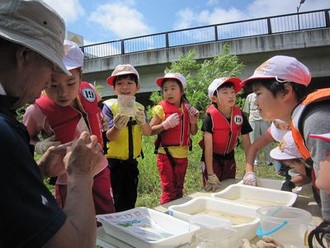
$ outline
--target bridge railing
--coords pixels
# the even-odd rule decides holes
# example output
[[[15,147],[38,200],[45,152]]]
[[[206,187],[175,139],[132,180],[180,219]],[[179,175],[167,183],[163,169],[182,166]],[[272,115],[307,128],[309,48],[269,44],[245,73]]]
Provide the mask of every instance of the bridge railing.
[[[110,56],[113,55],[125,54],[150,50],[168,48],[178,46],[208,42],[234,39],[238,38],[265,35],[287,32],[330,27],[330,19],[329,17],[330,9],[311,11],[298,13],[251,19],[225,23],[196,27],[153,34],[106,42],[88,45],[81,47],[85,54],[85,59],[90,59]]]

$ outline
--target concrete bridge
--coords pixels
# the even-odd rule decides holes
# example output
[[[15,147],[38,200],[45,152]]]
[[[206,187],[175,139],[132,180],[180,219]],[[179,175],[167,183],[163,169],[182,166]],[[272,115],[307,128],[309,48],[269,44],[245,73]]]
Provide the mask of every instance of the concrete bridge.
[[[138,95],[138,100],[145,100],[154,91],[160,90],[155,83],[155,79],[163,75],[164,69],[190,50],[196,50],[196,59],[201,60],[212,58],[221,52],[225,44],[229,44],[232,53],[238,56],[240,61],[244,63],[245,67],[240,77],[245,78],[251,75],[256,67],[271,56],[279,54],[293,56],[297,58],[310,68],[313,76],[312,88],[330,86],[330,22],[329,15],[330,9],[315,11],[268,17],[221,24],[212,25],[149,35],[91,45],[82,47],[86,56],[83,72],[83,79],[98,85],[102,85],[101,93],[104,98],[114,94],[105,81],[117,64],[133,64],[140,73],[141,81],[141,88]]]

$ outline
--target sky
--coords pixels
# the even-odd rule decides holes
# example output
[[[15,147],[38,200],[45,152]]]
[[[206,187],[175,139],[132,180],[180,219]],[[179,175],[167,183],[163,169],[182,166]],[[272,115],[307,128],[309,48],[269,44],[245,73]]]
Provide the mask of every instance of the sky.
[[[44,0],[60,14],[65,21],[67,30],[77,34],[83,36],[85,45],[128,38],[133,37],[181,29],[248,19],[269,16],[278,15],[297,12],[297,7],[300,6],[300,12],[330,8],[330,0],[218,0]],[[305,2],[300,5],[300,1]]]

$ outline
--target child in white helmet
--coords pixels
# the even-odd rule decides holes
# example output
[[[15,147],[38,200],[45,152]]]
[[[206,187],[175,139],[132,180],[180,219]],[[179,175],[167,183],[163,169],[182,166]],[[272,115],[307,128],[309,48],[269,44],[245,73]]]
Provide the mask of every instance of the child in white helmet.
[[[252,130],[248,120],[240,109],[235,105],[236,99],[236,94],[243,88],[240,86],[241,80],[238,78],[217,78],[208,86],[208,96],[212,103],[207,109],[203,124],[202,131],[204,132],[203,139],[200,143],[203,150],[203,154],[202,161],[204,162],[203,171],[203,177],[204,189],[207,191],[217,191],[220,187],[220,181],[231,178],[235,179],[236,173],[236,163],[234,155],[234,149],[237,143],[239,136],[241,136],[244,149],[246,154],[250,144],[249,134]]]
[[[186,87],[186,81],[183,75],[176,73],[167,73],[165,76],[157,79],[157,85],[161,88],[163,99],[153,109],[153,117],[150,123],[153,133],[158,135],[156,142],[156,150],[158,151],[157,160],[157,164],[161,180],[162,193],[160,203],[163,204],[183,196],[184,181],[188,163],[188,149],[191,144],[190,135],[196,134],[198,130],[197,126],[197,122],[199,115],[199,111],[188,103],[184,91]]]

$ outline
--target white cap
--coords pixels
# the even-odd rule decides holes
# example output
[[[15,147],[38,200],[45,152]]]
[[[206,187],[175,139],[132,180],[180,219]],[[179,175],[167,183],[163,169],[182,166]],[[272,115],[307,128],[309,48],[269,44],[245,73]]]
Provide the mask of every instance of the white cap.
[[[218,78],[216,79],[209,85],[208,90],[208,96],[210,100],[212,96],[213,96],[216,90],[223,84],[229,82],[233,83],[234,89],[235,89],[235,93],[239,92],[242,88],[241,84],[242,80],[238,78],[234,77],[230,78],[226,77],[221,77],[223,78]]]
[[[296,59],[297,58],[282,55],[278,55],[269,59],[263,63],[255,70],[253,75],[242,82],[243,87],[248,83],[254,80],[261,79],[275,78],[278,82],[292,82],[303,85],[307,87],[311,81],[311,74],[308,68],[303,64]]]
[[[133,74],[137,76],[139,82],[139,74],[135,68],[130,64],[120,64],[119,66],[118,64],[112,73],[111,76],[107,78],[107,83],[112,86],[117,76]]]
[[[69,40],[65,40],[64,43],[64,52],[65,54],[63,59],[64,65],[65,65],[67,70],[70,70],[84,66],[83,65],[84,58],[84,54],[81,50],[77,44]]]
[[[156,82],[159,87],[162,87],[162,84],[165,79],[174,79],[178,80],[181,84],[184,90],[186,87],[186,82],[185,78],[182,74],[178,73],[166,73],[164,77],[157,78]]]
[[[279,142],[282,140],[283,140],[284,135],[288,132],[290,131],[287,129],[284,130],[280,129],[277,127],[276,126],[274,122],[282,123],[286,124],[287,123],[279,119],[275,119],[271,124],[271,127],[270,125],[269,131],[273,139]]]
[[[323,140],[327,142],[330,142],[330,133],[326,133],[324,134],[310,134],[309,137],[311,138],[315,138]]]
[[[302,156],[299,152],[293,138],[292,133],[291,131],[288,131],[284,136],[282,141],[280,142],[279,146],[270,151],[270,155],[273,159],[278,160],[288,160],[292,159],[301,158]]]

